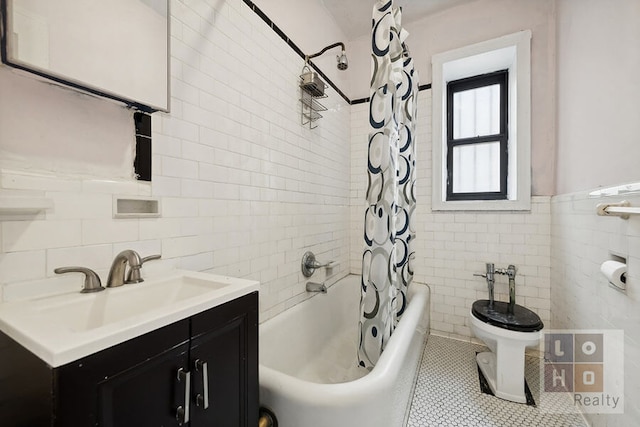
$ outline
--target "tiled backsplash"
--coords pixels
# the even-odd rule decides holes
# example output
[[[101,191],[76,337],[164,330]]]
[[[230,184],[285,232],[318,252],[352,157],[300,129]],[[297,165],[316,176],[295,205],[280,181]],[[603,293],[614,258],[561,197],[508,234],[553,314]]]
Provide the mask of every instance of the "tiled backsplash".
[[[416,232],[414,269],[415,281],[429,284],[432,292],[431,317],[431,329],[438,334],[469,340],[471,336],[468,317],[473,300],[489,298],[486,281],[472,274],[485,272],[485,263],[492,262],[502,269],[513,263],[517,268],[516,287],[517,302],[537,312],[547,326],[550,322],[550,197],[533,197],[531,212],[431,212],[431,139],[431,90],[424,90],[418,94],[417,155],[418,184],[417,193],[418,203],[414,219]],[[351,191],[352,199],[351,226],[354,231],[351,238],[351,258],[352,271],[361,271],[363,213],[366,187],[367,127],[368,104],[352,106]],[[495,298],[508,302],[508,282],[505,276],[496,276]]]
[[[324,104],[329,107],[314,130],[301,125],[298,80],[304,61],[241,0],[218,2],[172,0],[171,27],[171,113],[153,113],[153,179],[151,184],[134,182],[30,172],[28,164],[18,171],[4,171],[0,184],[2,191],[27,188],[52,199],[55,207],[37,217],[21,221],[3,221],[1,233],[0,283],[15,286],[29,282],[44,287],[61,285],[52,269],[64,265],[84,265],[99,271],[104,281],[113,256],[123,249],[132,248],[144,255],[161,252],[165,261],[178,267],[260,280],[261,322],[307,297],[299,264],[305,250],[313,250],[320,260],[337,260],[329,281],[349,274],[349,162],[350,109],[347,103],[330,88]],[[162,217],[146,219],[112,219],[112,196],[127,194],[159,197],[162,205]],[[57,121],[72,126],[77,118],[65,112],[64,103],[78,95],[66,89],[57,89]],[[63,282],[71,281],[80,288],[81,275],[68,275]],[[312,280],[325,280],[326,271],[317,271]],[[133,121],[129,114],[130,123],[113,123],[119,127],[130,125],[133,144]],[[24,83],[33,87],[44,84],[33,80]],[[96,99],[87,101],[96,105],[109,101]]]

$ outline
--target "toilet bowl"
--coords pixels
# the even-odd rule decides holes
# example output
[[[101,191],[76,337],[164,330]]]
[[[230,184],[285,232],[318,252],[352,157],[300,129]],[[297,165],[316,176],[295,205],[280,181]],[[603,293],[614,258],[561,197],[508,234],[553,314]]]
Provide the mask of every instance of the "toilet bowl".
[[[488,300],[477,300],[473,305],[470,314],[471,329],[475,336],[484,342],[491,351],[478,353],[476,359],[479,367],[495,396],[507,400],[520,403],[526,403],[524,374],[525,360],[525,349],[529,347],[536,347],[539,343],[544,325],[538,316],[534,312],[516,304],[512,314],[508,313],[508,304],[496,300],[491,306]]]

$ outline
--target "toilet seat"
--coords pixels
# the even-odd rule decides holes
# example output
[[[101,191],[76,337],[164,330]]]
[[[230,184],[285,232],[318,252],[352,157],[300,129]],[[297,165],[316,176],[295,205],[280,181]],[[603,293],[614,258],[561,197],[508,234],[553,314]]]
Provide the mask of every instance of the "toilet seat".
[[[508,314],[508,303],[500,301],[494,301],[493,307],[489,307],[489,300],[476,300],[472,306],[472,314],[481,321],[500,328],[520,332],[534,332],[542,330],[544,326],[543,322],[537,314],[530,310],[517,304],[515,305],[513,314]]]

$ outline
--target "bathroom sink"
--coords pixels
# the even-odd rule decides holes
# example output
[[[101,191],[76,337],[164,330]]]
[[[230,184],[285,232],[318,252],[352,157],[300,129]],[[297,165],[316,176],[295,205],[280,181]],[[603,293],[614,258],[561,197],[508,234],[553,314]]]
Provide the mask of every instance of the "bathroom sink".
[[[89,330],[101,327],[114,322],[122,322],[132,317],[147,315],[151,311],[161,309],[175,304],[181,301],[195,297],[230,286],[230,282],[208,280],[191,276],[183,275],[178,277],[168,278],[110,289],[106,292],[95,293],[89,296],[83,295],[78,295],[71,298],[67,297],[47,298],[34,302],[33,310],[37,315],[54,323],[75,332]]]
[[[59,366],[198,313],[259,289],[258,282],[228,277],[188,271],[175,271],[170,274],[154,278],[146,278],[143,283],[125,285],[115,288],[109,288],[102,292],[86,294],[76,293],[37,298],[0,304],[0,328],[6,333],[52,366]]]

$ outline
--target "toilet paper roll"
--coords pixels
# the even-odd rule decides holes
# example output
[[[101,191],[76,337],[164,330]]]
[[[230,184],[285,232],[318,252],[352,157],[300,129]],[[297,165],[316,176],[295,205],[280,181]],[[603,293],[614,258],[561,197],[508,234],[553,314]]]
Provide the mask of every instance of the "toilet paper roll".
[[[604,276],[608,279],[609,283],[618,288],[624,290],[626,287],[626,279],[627,265],[623,263],[616,261],[610,260],[602,263],[601,267],[601,271]]]

